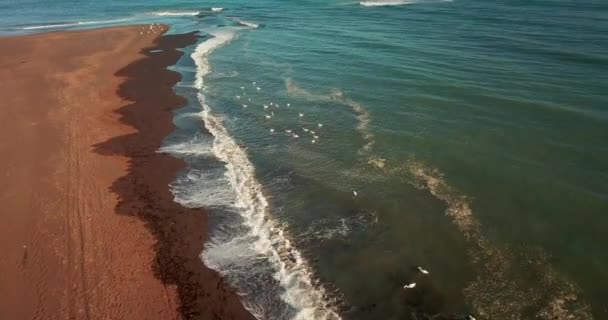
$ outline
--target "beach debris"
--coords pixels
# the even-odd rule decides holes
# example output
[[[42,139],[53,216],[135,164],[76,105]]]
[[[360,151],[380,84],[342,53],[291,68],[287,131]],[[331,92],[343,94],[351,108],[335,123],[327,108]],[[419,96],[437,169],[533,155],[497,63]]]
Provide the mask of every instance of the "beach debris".
[[[242,106],[243,108],[247,108],[249,106],[247,104],[243,104]]]
[[[415,281],[414,283],[407,284],[403,286],[403,289],[411,289],[415,287],[416,285]]]
[[[417,266],[417,269],[423,274],[424,274],[428,275],[429,273],[430,272],[426,270],[419,266]]]
[[[304,114],[303,113],[299,113],[299,116],[300,118],[304,116]]]
[[[322,123],[318,123],[318,125],[317,125],[320,129],[321,127],[322,129],[323,125]]]
[[[353,191],[353,194],[355,197],[359,195],[358,194],[357,191]]]

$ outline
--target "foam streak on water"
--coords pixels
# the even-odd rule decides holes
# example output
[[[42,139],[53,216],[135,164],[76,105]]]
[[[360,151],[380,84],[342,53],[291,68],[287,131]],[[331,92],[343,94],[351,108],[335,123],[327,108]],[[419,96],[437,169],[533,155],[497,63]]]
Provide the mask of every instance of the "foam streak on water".
[[[234,27],[211,33],[214,37],[200,44],[192,55],[198,69],[195,85],[200,91],[198,97],[203,109],[201,115],[206,128],[214,137],[212,150],[216,157],[225,164],[225,176],[234,195],[234,202],[225,204],[231,206],[240,216],[240,226],[227,226],[223,232],[212,235],[202,256],[206,264],[226,276],[243,296],[245,306],[258,318],[289,319],[340,319],[337,313],[329,307],[325,292],[322,286],[313,284],[308,265],[296,248],[292,247],[285,231],[271,216],[269,204],[262,191],[262,187],[255,177],[255,170],[246,153],[230,135],[219,117],[214,115],[204,96],[204,77],[211,71],[206,57],[215,49],[231,41],[239,30]],[[280,298],[290,307],[280,311],[267,309],[276,308],[273,295],[283,291]],[[273,273],[273,280],[264,279],[263,273]],[[273,288],[274,284],[269,282],[277,283],[280,288]],[[270,265],[270,271],[264,262]]]
[[[548,263],[546,255],[541,252],[531,251],[517,252],[496,246],[483,235],[481,225],[473,214],[469,200],[464,196],[459,194],[444,180],[443,176],[438,170],[430,168],[418,161],[413,160],[408,163],[406,171],[414,177],[421,186],[447,205],[446,213],[471,244],[469,252],[478,277],[464,290],[465,296],[476,312],[483,319],[517,320],[534,309],[535,319],[568,319],[589,320],[593,318],[590,312],[590,306],[579,297],[580,291],[575,285],[563,278]],[[513,275],[523,270],[528,274],[533,274],[533,283],[523,282]]]
[[[357,120],[357,124],[356,128],[365,142],[359,152],[362,155],[370,152],[375,142],[375,135],[370,131],[371,115],[365,106],[358,102],[345,96],[343,92],[337,89],[333,89],[329,94],[321,94],[313,93],[300,87],[291,79],[286,79],[285,83],[288,93],[291,95],[302,97],[309,100],[329,102],[330,101],[337,102],[343,105],[350,107],[354,114]]]

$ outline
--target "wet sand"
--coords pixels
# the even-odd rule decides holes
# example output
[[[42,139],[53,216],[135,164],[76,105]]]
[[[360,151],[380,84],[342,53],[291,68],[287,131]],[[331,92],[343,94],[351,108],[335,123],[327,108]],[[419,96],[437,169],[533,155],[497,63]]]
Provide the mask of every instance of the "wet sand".
[[[180,78],[179,74],[164,68],[176,62],[183,54],[175,49],[194,43],[197,35],[189,34],[158,37],[167,27],[157,25],[152,31],[145,25],[0,38],[0,219],[0,319],[252,319],[239,300],[216,273],[204,267],[199,257],[206,236],[207,224],[205,211],[186,209],[174,203],[168,185],[184,164],[179,160],[156,152],[162,141],[173,129],[172,110],[183,105],[186,101],[173,93],[172,87]]]

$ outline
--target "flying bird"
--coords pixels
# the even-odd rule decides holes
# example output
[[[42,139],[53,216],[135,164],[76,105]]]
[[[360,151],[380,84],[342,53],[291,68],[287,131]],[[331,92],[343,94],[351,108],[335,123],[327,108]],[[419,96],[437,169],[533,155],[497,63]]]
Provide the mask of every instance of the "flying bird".
[[[428,275],[429,273],[430,272],[426,270],[419,266],[417,268],[421,273],[426,274]]]
[[[416,283],[409,283],[411,284],[407,284],[402,287],[405,289],[411,289],[415,287],[416,285]]]

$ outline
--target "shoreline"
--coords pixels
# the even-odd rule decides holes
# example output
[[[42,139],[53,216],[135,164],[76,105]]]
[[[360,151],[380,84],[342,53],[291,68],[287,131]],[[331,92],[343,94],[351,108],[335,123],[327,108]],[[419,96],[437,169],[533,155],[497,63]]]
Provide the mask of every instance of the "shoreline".
[[[139,25],[74,31],[61,31],[24,36],[0,37],[0,50],[4,51],[0,76],[0,93],[7,107],[0,111],[2,142],[0,197],[5,211],[0,229],[0,249],[5,253],[0,262],[0,292],[4,298],[0,303],[0,318],[15,319],[40,318],[72,318],[255,319],[243,307],[238,297],[217,273],[205,267],[199,257],[207,237],[207,217],[204,210],[187,209],[174,202],[168,186],[185,165],[183,161],[157,151],[163,140],[174,129],[172,111],[184,105],[186,99],[173,93],[173,87],[181,78],[180,74],[165,68],[176,63],[183,54],[178,49],[196,43],[196,33],[159,36],[168,30],[166,26]]]

